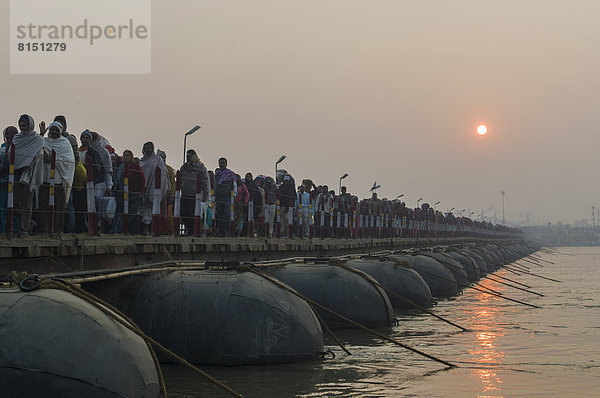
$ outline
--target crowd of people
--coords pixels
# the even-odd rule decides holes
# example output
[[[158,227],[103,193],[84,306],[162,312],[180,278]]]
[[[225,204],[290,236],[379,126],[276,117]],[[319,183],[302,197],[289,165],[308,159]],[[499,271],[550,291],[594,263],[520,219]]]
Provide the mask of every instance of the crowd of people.
[[[242,177],[228,168],[227,159],[220,157],[216,171],[208,170],[193,149],[187,150],[185,163],[176,170],[167,163],[167,153],[156,148],[153,142],[144,142],[139,159],[129,148],[119,153],[106,138],[96,132],[85,130],[77,137],[67,131],[67,119],[60,114],[46,127],[45,122],[40,123],[38,133],[32,116],[22,115],[18,121],[18,127],[10,126],[3,130],[4,142],[0,151],[0,233],[22,236],[49,233],[173,234],[185,236],[334,238],[419,237],[504,234],[517,231],[505,227],[437,211],[428,204],[412,209],[399,200],[379,199],[374,189],[370,198],[361,199],[347,192],[345,187],[337,194],[326,185],[317,185],[310,179],[305,179],[297,186],[294,178],[284,170],[279,170],[276,176],[256,175],[248,172]]]

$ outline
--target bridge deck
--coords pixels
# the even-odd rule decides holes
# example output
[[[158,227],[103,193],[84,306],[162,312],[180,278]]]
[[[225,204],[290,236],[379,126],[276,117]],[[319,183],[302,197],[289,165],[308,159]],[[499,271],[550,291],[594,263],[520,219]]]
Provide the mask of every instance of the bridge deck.
[[[51,273],[108,268],[121,268],[167,260],[240,261],[255,261],[304,256],[311,257],[376,252],[386,250],[443,244],[483,241],[498,241],[490,239],[477,239],[472,237],[448,238],[391,238],[369,239],[320,239],[202,238],[162,236],[158,237],[114,235],[92,236],[81,234],[66,234],[58,236],[38,236],[22,238],[0,238],[0,275],[4,275],[13,270],[40,273]]]

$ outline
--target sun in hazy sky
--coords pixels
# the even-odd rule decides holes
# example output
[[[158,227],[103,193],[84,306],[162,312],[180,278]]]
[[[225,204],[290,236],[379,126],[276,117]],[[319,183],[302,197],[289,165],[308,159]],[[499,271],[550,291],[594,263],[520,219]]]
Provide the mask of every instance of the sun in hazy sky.
[[[477,128],[476,130],[479,135],[484,135],[486,134],[488,130],[486,125],[482,124],[480,124]]]

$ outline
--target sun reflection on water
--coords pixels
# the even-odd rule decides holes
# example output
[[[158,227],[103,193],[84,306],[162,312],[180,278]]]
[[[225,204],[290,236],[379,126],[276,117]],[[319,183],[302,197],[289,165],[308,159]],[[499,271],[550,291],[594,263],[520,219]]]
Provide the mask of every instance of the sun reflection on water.
[[[504,335],[497,326],[498,318],[497,320],[498,311],[496,307],[498,303],[494,297],[480,292],[475,302],[476,308],[471,312],[473,329],[477,330],[473,341],[469,350],[472,360],[480,366],[472,370],[472,376],[479,378],[483,388],[482,393],[477,397],[486,398],[499,398],[503,395],[496,395],[501,392],[502,379],[495,369],[495,366],[502,361],[505,355],[503,351],[499,349],[497,344],[498,338]]]

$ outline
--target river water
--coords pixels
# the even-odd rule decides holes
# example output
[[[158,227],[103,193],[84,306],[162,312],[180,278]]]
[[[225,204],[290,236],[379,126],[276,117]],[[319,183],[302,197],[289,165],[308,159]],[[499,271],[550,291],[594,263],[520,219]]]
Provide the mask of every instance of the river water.
[[[543,267],[520,261],[533,273],[562,282],[555,282],[529,275],[517,275],[505,269],[495,273],[530,286],[532,291],[546,295],[542,297],[483,279],[482,284],[512,298],[540,306],[535,309],[469,289],[454,299],[440,301],[433,311],[472,331],[463,332],[430,316],[416,313],[395,314],[401,323],[392,328],[380,330],[399,341],[459,366],[451,369],[362,331],[345,331],[336,333],[353,355],[348,356],[331,340],[326,340],[327,347],[337,355],[334,360],[318,360],[286,365],[231,367],[201,367],[206,371],[246,397],[573,397],[600,397],[600,248],[596,247],[556,248],[556,253],[538,252],[538,256],[555,264],[543,263]],[[186,369],[176,365],[167,365],[163,367],[169,397],[229,396]]]

